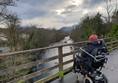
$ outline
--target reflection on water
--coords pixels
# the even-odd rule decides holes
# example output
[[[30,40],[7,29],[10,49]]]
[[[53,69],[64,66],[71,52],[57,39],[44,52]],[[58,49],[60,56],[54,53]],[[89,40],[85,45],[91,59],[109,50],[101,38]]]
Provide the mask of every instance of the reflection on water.
[[[10,51],[10,48],[8,47],[0,47],[0,53],[5,53]]]
[[[58,48],[52,48],[54,49],[49,49],[42,53],[40,56],[42,56],[41,59],[48,58],[53,56],[57,56],[58,54]],[[51,67],[58,64],[58,59],[54,60],[43,64],[41,65],[37,65],[37,70],[40,70],[46,68]],[[32,80],[35,80],[33,81],[38,80],[47,76],[48,76],[56,73],[60,70],[56,69],[54,70],[53,70],[45,74],[39,76]],[[69,43],[73,43],[73,42],[69,37],[65,37],[65,39],[59,42],[52,45],[50,46],[60,45],[66,43],[64,42]],[[64,47],[63,48],[63,53],[67,53],[72,51],[73,47],[71,46],[66,46]],[[71,56],[67,56],[63,58],[63,62],[67,61],[73,58],[73,55],[69,55]],[[64,66],[64,69],[69,67],[72,66],[72,62],[71,64]]]

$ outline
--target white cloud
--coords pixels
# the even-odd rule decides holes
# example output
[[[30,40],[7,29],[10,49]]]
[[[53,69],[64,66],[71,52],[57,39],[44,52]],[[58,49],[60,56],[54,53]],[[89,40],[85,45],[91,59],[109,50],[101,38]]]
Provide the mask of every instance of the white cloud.
[[[22,23],[25,27],[27,24],[32,24],[36,25],[40,27],[41,24],[44,28],[54,27],[55,28],[61,28],[59,27],[65,24],[59,22],[58,23],[59,19],[52,17],[45,18],[47,17],[43,18],[36,18],[27,20],[23,20]]]
[[[0,23],[0,28],[5,28],[5,25],[1,24]]]
[[[32,0],[27,1],[29,2],[25,1],[25,2],[22,0],[21,1],[19,0],[18,7],[13,8],[12,10],[18,13],[18,16],[19,14],[22,20],[22,24],[23,26],[29,24],[34,24],[38,26],[43,25],[43,27],[47,28],[50,27],[54,27],[59,28],[63,26],[68,26],[69,24],[69,26],[79,22],[82,17],[87,14],[91,15],[92,13],[92,15],[96,13],[97,12],[99,12],[103,14],[104,15],[106,15],[105,5],[106,6],[104,1],[102,0],[36,0],[38,1]],[[112,3],[113,5],[116,1],[116,0],[113,0]],[[118,0],[117,1],[118,4]]]
[[[78,5],[76,6],[83,4],[83,0],[70,0],[69,3],[69,4],[74,5]]]
[[[86,10],[83,10],[82,15],[85,15],[89,13],[90,12],[87,8]]]
[[[66,16],[61,13],[65,11],[65,9],[58,9],[54,11],[58,14],[56,15],[59,15],[63,17],[64,17]]]

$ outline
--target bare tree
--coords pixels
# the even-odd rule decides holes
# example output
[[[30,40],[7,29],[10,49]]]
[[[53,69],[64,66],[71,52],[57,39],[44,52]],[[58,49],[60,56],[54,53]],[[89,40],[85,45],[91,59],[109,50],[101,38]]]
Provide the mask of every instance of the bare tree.
[[[20,44],[20,37],[18,31],[18,29],[16,28],[18,28],[20,24],[20,20],[16,14],[12,14],[8,17],[10,18],[7,18],[5,22],[7,26],[7,34],[6,32],[7,35],[8,43],[11,48],[11,52],[12,51],[20,50],[21,49]]]
[[[116,4],[116,7],[113,13],[112,18],[112,23],[114,24],[118,24],[118,4]]]
[[[13,13],[8,11],[7,7],[10,6],[15,6],[15,1],[18,1],[16,0],[0,0],[0,23],[4,23],[6,25],[7,29],[8,30],[6,34],[7,36],[9,46],[10,46],[12,51],[18,50],[19,48],[19,43],[18,45],[19,41],[17,40],[19,40],[18,31],[17,33],[17,28],[19,25],[20,21],[17,15]]]
[[[9,17],[9,14],[7,8],[9,6],[15,6],[15,0],[0,0],[0,22],[2,22]]]
[[[0,5],[5,6],[11,6],[15,5],[14,0],[0,0]]]
[[[110,21],[111,15],[110,17],[111,12],[113,9],[113,7],[111,3],[111,0],[104,0],[106,4],[106,6],[107,18],[104,19],[106,19],[106,23],[109,23]]]
[[[108,32],[111,30],[112,26],[112,14],[116,7],[118,6],[114,6],[112,3],[113,1],[111,0],[104,0],[104,1],[106,4],[106,8],[107,16],[102,16],[105,20],[106,21],[106,25],[107,31]],[[114,3],[117,5],[117,0],[116,2],[114,1]]]
[[[102,16],[105,18],[106,22],[106,23],[110,23],[111,21],[111,15],[113,10],[116,9],[117,9],[117,3],[116,1],[116,6],[113,6],[111,2],[113,1],[111,0],[104,0],[106,4],[106,7],[107,17]],[[116,8],[115,9],[115,7],[116,7]]]

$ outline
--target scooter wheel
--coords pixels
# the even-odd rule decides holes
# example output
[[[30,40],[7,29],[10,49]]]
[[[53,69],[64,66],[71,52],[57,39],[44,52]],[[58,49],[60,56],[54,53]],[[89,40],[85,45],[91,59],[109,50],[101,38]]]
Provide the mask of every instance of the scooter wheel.
[[[100,83],[108,83],[108,80],[106,76],[104,75],[103,74],[103,78]]]
[[[84,83],[93,83],[92,79],[88,77],[86,78],[84,78]]]

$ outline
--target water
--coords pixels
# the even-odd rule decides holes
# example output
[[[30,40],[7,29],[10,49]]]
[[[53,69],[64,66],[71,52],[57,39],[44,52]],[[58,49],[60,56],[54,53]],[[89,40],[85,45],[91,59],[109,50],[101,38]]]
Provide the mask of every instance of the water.
[[[52,48],[54,49],[49,49],[42,53],[40,56],[42,56],[41,59],[48,58],[53,56],[57,56],[58,54],[58,48]],[[58,64],[58,59],[52,61],[42,64],[44,65],[40,64],[42,65],[37,65],[37,70],[40,70],[46,68],[51,67]],[[64,44],[68,44],[66,43],[70,44],[68,43],[73,43],[73,40],[68,37],[65,37],[64,39],[57,43],[52,44],[51,46],[61,45]],[[33,79],[35,81],[50,75],[52,75],[58,72],[59,71],[58,68],[56,69],[51,71],[45,74],[39,76]],[[63,54],[66,53],[71,52],[73,50],[73,46],[64,46],[63,49]],[[63,62],[67,61],[71,59],[73,59],[73,55],[68,55],[70,56],[67,56],[63,58]],[[63,68],[65,69],[73,65],[73,63],[71,63],[69,64],[64,66]]]
[[[105,68],[101,71],[107,76],[109,83],[118,83],[118,49],[117,49],[113,51],[112,51],[108,57],[108,61],[106,65],[105,63]]]
[[[8,47],[0,47],[0,54],[2,52],[3,53],[10,52],[10,48]]]

